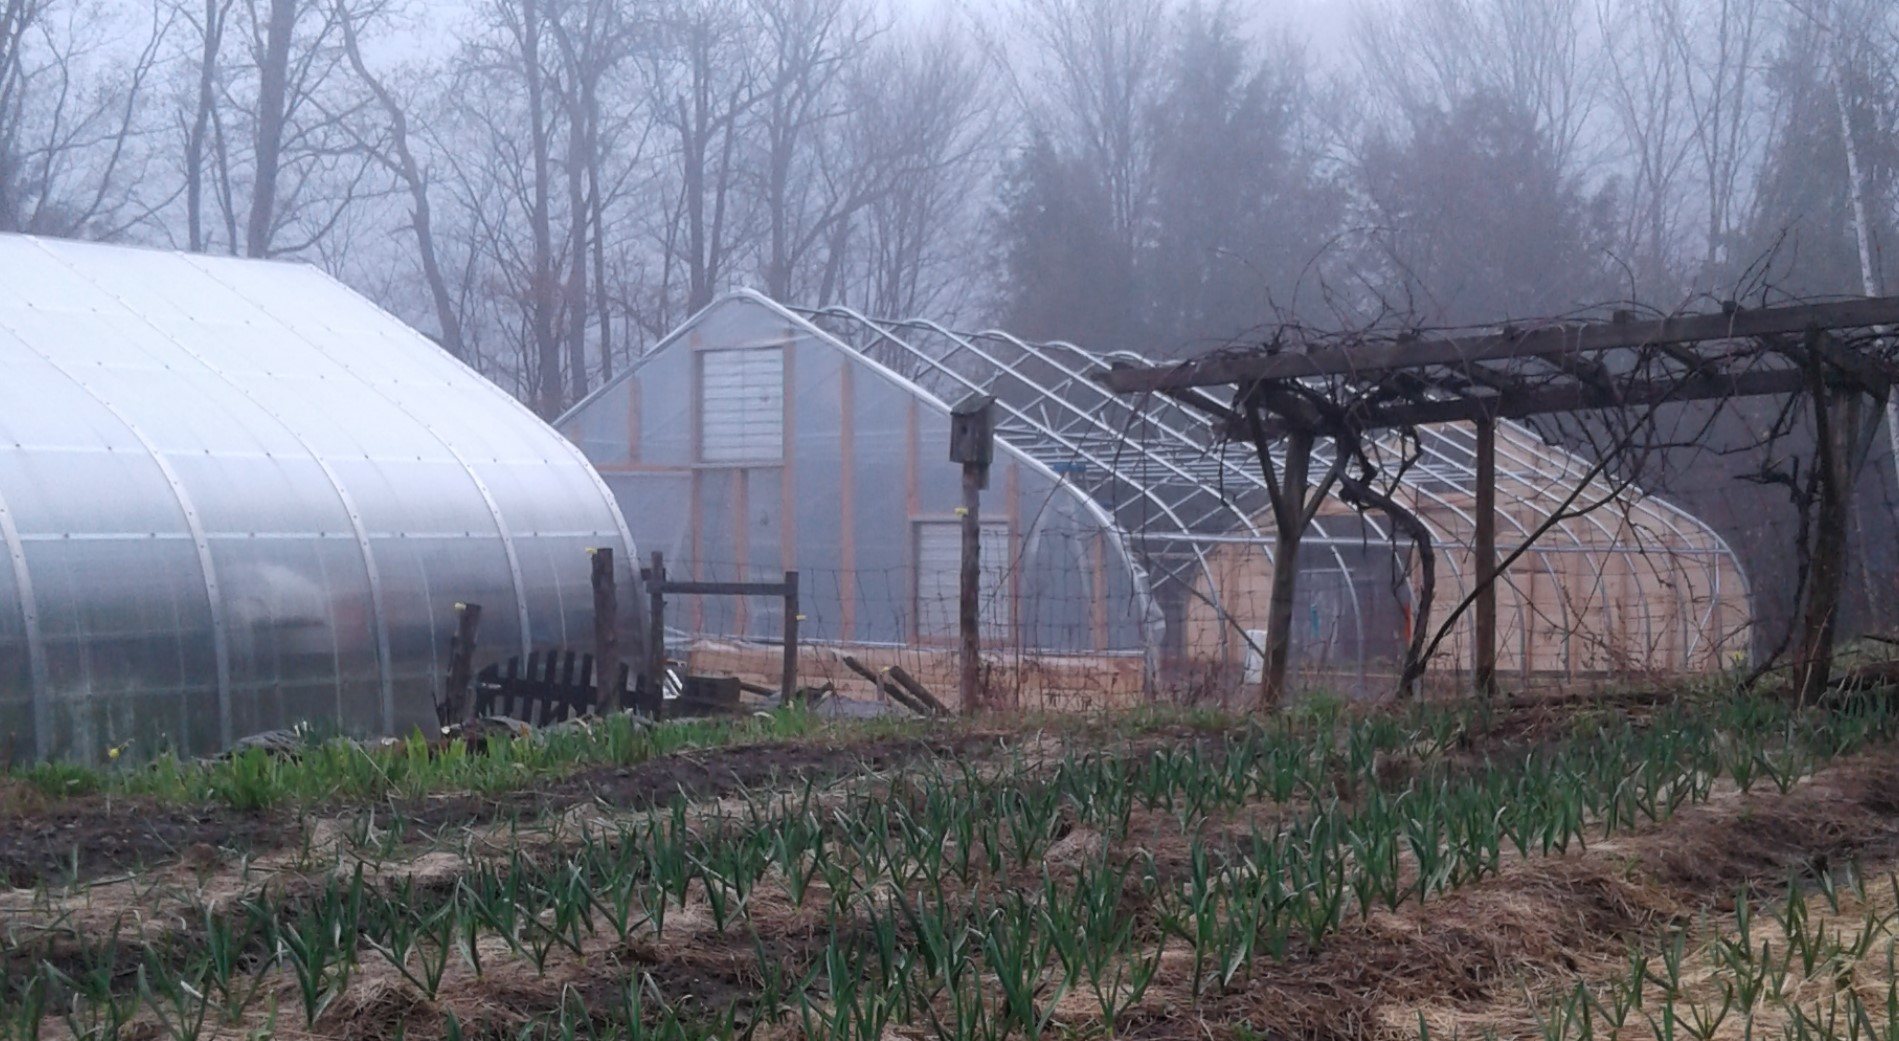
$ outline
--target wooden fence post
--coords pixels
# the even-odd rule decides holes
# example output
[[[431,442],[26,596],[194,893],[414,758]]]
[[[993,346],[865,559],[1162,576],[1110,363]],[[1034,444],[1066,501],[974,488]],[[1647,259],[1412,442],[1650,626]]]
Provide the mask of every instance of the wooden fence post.
[[[960,646],[959,695],[963,714],[971,714],[981,710],[980,669],[980,601],[981,587],[980,498],[981,478],[980,467],[964,463],[962,480],[961,535],[961,558],[959,582],[959,624]]]
[[[980,493],[987,483],[987,474],[993,458],[993,396],[975,393],[953,408],[951,418],[950,461],[962,464],[961,557],[959,592],[960,669],[959,674],[960,710],[967,715],[982,709],[980,682],[980,596],[981,592]]]
[[[784,572],[784,648],[782,678],[782,697],[781,704],[789,706],[797,694],[797,675],[799,640],[799,574],[796,570]]]
[[[596,709],[599,714],[605,715],[621,711],[622,692],[619,688],[620,660],[618,639],[617,595],[613,551],[610,547],[591,550],[591,575],[594,611],[594,662],[597,687]]]
[[[663,589],[666,573],[662,551],[654,551],[651,556],[650,580],[648,584],[650,616],[646,668],[647,694],[655,719],[663,712],[664,688],[666,674],[665,633],[664,621],[665,603]]]
[[[482,608],[478,603],[456,604],[457,630],[451,641],[449,668],[444,695],[445,714],[451,719],[467,724],[474,722],[475,699],[472,695],[473,660]]]

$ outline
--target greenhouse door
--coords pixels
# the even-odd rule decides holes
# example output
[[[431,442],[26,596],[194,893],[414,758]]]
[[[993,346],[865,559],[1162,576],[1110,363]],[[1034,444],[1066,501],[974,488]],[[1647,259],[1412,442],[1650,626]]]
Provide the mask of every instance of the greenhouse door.
[[[959,634],[959,591],[961,567],[961,523],[953,522],[924,522],[916,524],[916,612],[918,641],[926,643],[953,643]],[[984,643],[995,643],[1007,638],[1013,622],[1009,578],[1012,561],[1008,525],[1004,523],[984,523],[980,528],[981,570],[979,615]]]

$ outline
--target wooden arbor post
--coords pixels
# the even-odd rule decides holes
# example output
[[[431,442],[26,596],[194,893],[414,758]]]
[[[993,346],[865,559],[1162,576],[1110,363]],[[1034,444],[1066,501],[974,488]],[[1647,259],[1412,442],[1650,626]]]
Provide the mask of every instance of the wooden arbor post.
[[[1269,605],[1267,639],[1258,706],[1264,711],[1274,710],[1283,702],[1287,689],[1293,615],[1297,584],[1299,550],[1311,515],[1306,506],[1310,485],[1310,463],[1315,440],[1313,433],[1304,427],[1293,430],[1287,439],[1283,475],[1275,484],[1272,497],[1275,513],[1275,547]],[[1270,458],[1266,443],[1258,446],[1270,480]]]
[[[1496,421],[1491,416],[1477,418],[1475,456],[1476,482],[1475,494],[1474,575],[1476,586],[1473,659],[1474,665],[1473,678],[1475,691],[1481,698],[1492,698],[1497,692],[1497,614],[1496,485],[1495,452]]]
[[[1808,570],[1794,678],[1794,694],[1803,705],[1821,697],[1829,683],[1843,590],[1848,567],[1848,545],[1853,489],[1877,431],[1881,410],[1868,411],[1868,387],[1828,381],[1829,338],[1821,331],[1808,334],[1805,358],[1815,422],[1815,484]],[[1877,397],[1890,396],[1890,387],[1877,387]]]

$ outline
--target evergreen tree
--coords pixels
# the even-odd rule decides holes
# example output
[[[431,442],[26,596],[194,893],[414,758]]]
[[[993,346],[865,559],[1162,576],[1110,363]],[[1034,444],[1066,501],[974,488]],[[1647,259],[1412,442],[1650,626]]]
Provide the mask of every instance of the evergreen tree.
[[[1283,312],[1301,290],[1317,294],[1317,262],[1337,229],[1343,194],[1310,144],[1306,69],[1289,47],[1269,61],[1240,32],[1230,7],[1193,4],[1174,16],[1152,99],[1139,112],[1137,153],[1148,156],[1137,209],[1115,205],[1115,181],[1091,157],[1101,150],[1048,129],[1076,121],[1047,117],[1013,162],[1005,187],[999,229],[1002,257],[1000,319],[1025,336],[1071,339],[1095,349],[1128,349],[1164,358],[1243,340]],[[1126,228],[1118,216],[1133,214]]]
[[[1737,267],[1765,261],[1764,275],[1776,292],[1799,296],[1857,294],[1863,290],[1847,151],[1838,102],[1827,65],[1811,59],[1825,43],[1823,30],[1810,24],[1797,32],[1773,67],[1769,81],[1780,116],[1760,171],[1754,209],[1741,248],[1732,251]],[[1871,48],[1861,48],[1844,64],[1846,102],[1859,162],[1878,281],[1888,291],[1899,285],[1899,269],[1881,248],[1894,240],[1895,203],[1899,203],[1899,102],[1890,67]]]
[[[1361,165],[1362,185],[1373,225],[1374,282],[1383,298],[1434,324],[1461,324],[1556,315],[1612,296],[1614,284],[1607,257],[1616,200],[1608,189],[1590,196],[1562,166],[1556,149],[1526,106],[1493,93],[1479,91],[1440,109],[1420,110],[1403,139],[1381,133],[1368,143]]]

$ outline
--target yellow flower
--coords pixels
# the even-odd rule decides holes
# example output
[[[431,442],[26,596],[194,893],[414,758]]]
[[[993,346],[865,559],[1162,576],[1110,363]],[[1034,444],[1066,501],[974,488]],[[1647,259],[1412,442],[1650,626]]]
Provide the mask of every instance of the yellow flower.
[[[121,753],[121,747],[117,746],[113,746],[108,749],[108,758],[114,760],[120,757]]]

